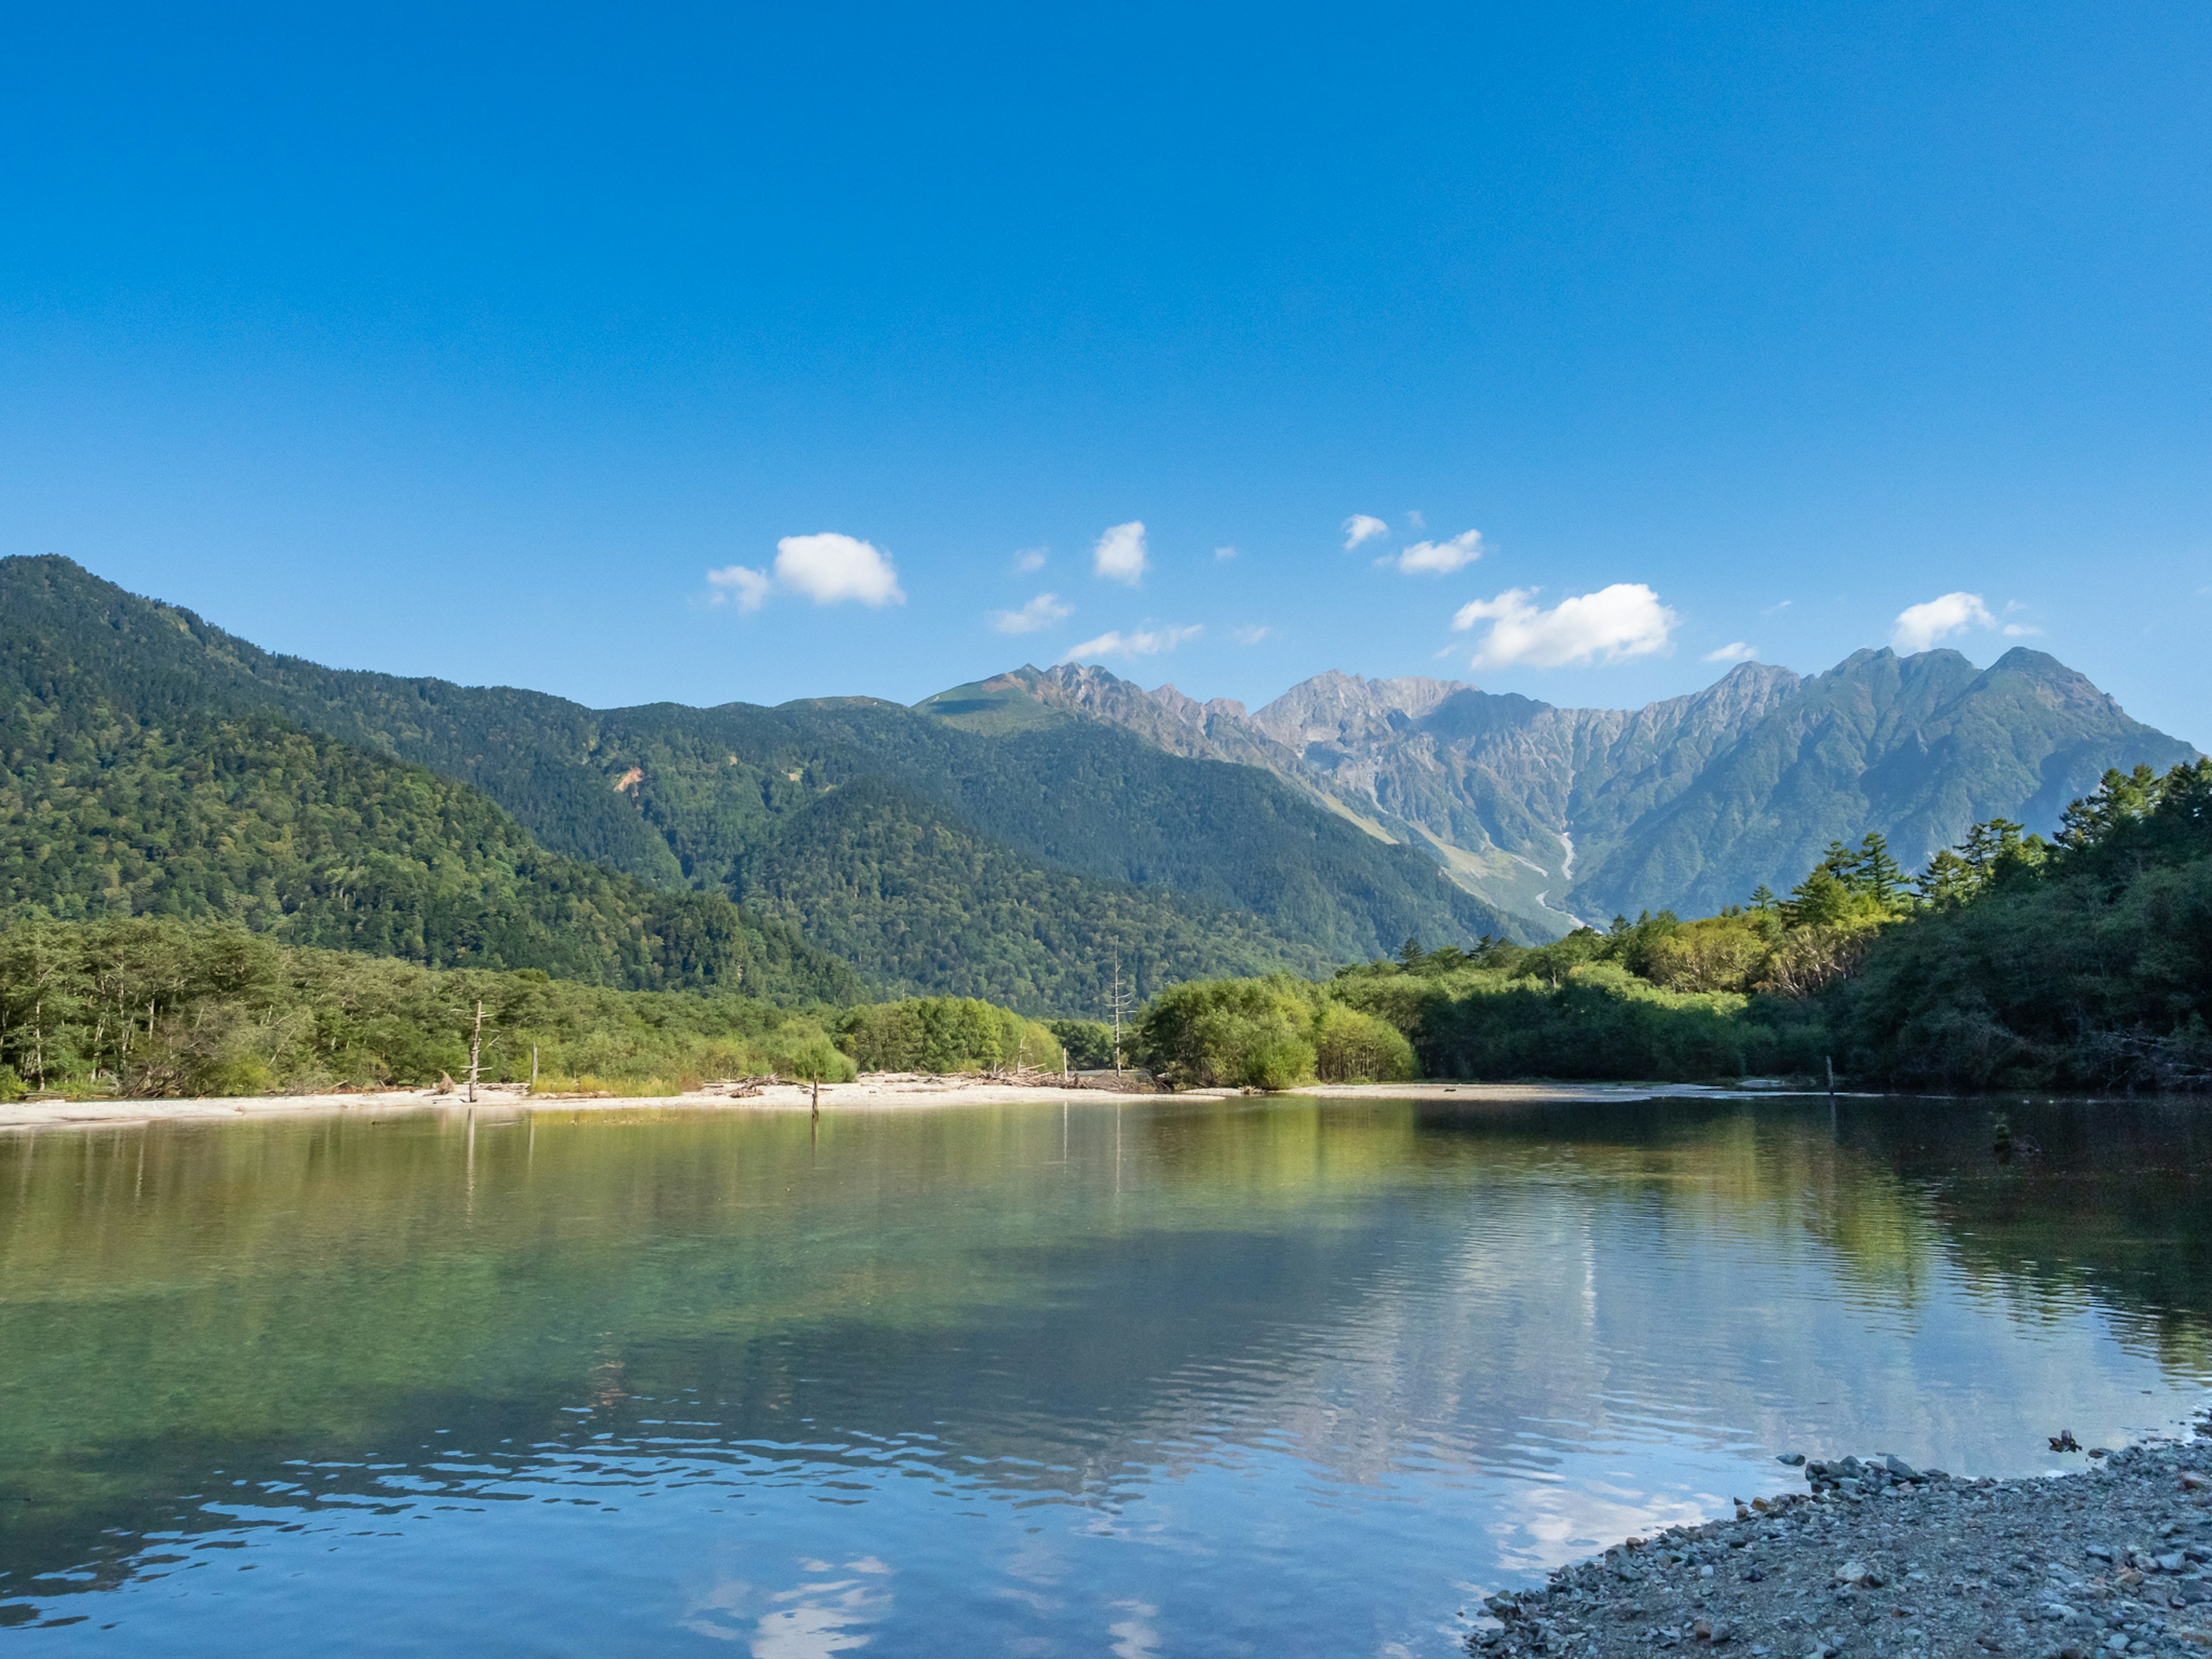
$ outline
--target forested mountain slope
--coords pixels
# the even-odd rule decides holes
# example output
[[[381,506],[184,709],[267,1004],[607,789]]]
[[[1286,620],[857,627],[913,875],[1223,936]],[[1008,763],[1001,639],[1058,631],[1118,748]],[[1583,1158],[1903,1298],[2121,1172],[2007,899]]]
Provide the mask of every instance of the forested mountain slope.
[[[600,863],[662,888],[756,897],[884,988],[989,994],[1063,1012],[1091,1009],[1115,957],[1146,994],[1175,974],[1310,966],[1390,950],[1409,934],[1446,939],[1504,928],[1498,912],[1443,879],[1432,859],[1376,842],[1263,771],[1168,754],[1099,721],[1060,722],[1001,735],[966,731],[892,704],[862,698],[701,709],[667,705],[597,713],[543,694],[340,671],[260,651],[184,611],[127,594],[63,559],[0,560],[0,684],[34,690],[58,676],[141,724],[265,715],[478,787],[553,852]],[[865,872],[827,852],[855,847],[851,812],[820,810],[835,791],[875,781]],[[923,909],[952,949],[916,953],[911,918]]]
[[[270,717],[184,718],[170,727],[147,725],[85,694],[65,672],[49,677],[37,692],[0,685],[0,920],[40,915],[83,920],[148,915],[234,921],[295,944],[340,948],[439,966],[532,968],[590,983],[631,988],[726,988],[785,1000],[849,1000],[860,988],[851,970],[781,923],[748,915],[719,896],[655,890],[613,871],[547,853],[482,793],[428,771],[292,728]]]
[[[1983,671],[1954,651],[1857,653],[1828,673],[1808,678],[1769,665],[1741,664],[1704,691],[1631,711],[1564,708],[1434,679],[1370,681],[1333,672],[1304,683],[1252,714],[1224,700],[1201,705],[1167,686],[1150,693],[1093,667],[1018,670],[921,706],[957,702],[952,720],[1012,722],[1018,702],[1059,717],[1112,722],[1181,754],[1212,754],[1261,766],[1376,834],[1432,845],[1467,886],[1538,926],[1644,910],[1714,911],[1764,885],[1786,889],[1830,842],[1880,831],[1907,866],[1917,866],[1978,822],[2002,816],[2045,831],[2110,768],[2166,767],[2193,757],[2191,745],[2137,723],[2087,680],[2045,653],[2019,648]]]

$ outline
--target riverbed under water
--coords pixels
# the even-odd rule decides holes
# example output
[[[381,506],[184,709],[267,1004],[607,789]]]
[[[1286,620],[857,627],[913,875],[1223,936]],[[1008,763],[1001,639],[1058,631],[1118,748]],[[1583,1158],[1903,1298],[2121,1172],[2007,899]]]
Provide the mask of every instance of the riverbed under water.
[[[2045,1435],[2109,1445],[2177,1425],[2212,1383],[2212,1111],[2195,1102],[2007,1103],[2015,1154],[1996,1160],[1987,1103],[1768,1097],[1521,1106],[1275,1099],[830,1113],[443,1113],[0,1135],[0,1645],[39,1651],[574,1654],[1285,1656],[1453,1655],[1482,1595],[1621,1536],[1794,1485],[1775,1453],[1883,1452],[1977,1475],[2063,1468]]]

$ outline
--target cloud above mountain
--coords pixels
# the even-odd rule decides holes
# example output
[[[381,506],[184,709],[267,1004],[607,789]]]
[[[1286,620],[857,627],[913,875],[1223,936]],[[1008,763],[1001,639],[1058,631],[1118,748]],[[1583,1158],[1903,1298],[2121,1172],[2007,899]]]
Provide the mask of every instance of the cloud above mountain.
[[[1547,611],[1534,604],[1535,590],[1510,590],[1492,600],[1471,602],[1456,611],[1451,625],[1455,631],[1467,631],[1486,619],[1492,624],[1470,662],[1477,669],[1516,665],[1553,667],[1613,662],[1666,652],[1680,618],[1646,584],[1617,583],[1586,595],[1571,596]]]
[[[1203,633],[1203,625],[1148,625],[1126,633],[1115,629],[1073,647],[1060,660],[1066,661],[1089,660],[1109,656],[1162,655]]]
[[[1093,556],[1094,572],[1098,576],[1136,586],[1149,567],[1146,526],[1142,520],[1133,520],[1108,528],[1097,540]]]
[[[750,612],[762,608],[773,586],[771,576],[762,571],[739,565],[708,570],[706,576],[711,588],[708,603],[716,605],[733,603],[740,611]]]
[[[988,613],[992,627],[1001,634],[1016,635],[1039,631],[1061,621],[1073,613],[1073,607],[1060,601],[1054,592],[1045,592],[1040,593],[1019,609],[1013,611],[1000,610]]]
[[[1345,551],[1352,551],[1365,543],[1389,535],[1389,526],[1382,520],[1370,515],[1356,514],[1347,518],[1340,526],[1346,538],[1343,544]]]
[[[733,603],[743,611],[758,611],[774,591],[802,594],[820,606],[853,601],[874,608],[906,602],[890,556],[866,541],[833,532],[780,538],[772,573],[737,564],[708,572],[711,604]]]
[[[1735,641],[1723,646],[1705,654],[1703,660],[1709,663],[1735,663],[1756,660],[1757,648],[1742,641]]]
[[[1443,541],[1423,541],[1405,547],[1392,562],[1404,574],[1449,574],[1481,558],[1482,551],[1480,532],[1472,529]]]
[[[1942,640],[1965,631],[1971,627],[1990,628],[1996,625],[1981,595],[1956,591],[1906,609],[1897,617],[1893,626],[1892,646],[1901,653],[1911,654],[1928,650]]]

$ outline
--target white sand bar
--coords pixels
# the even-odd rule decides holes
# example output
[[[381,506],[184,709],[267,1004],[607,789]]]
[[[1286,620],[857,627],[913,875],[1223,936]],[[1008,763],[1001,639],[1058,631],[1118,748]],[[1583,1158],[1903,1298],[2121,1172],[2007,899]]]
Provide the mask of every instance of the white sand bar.
[[[37,1098],[0,1104],[0,1130],[74,1126],[92,1127],[164,1121],[216,1122],[300,1115],[344,1114],[383,1116],[402,1112],[466,1109],[465,1093],[416,1090],[204,1099],[81,1100]],[[819,1100],[823,1110],[885,1109],[1067,1101],[1083,1104],[1158,1101],[1168,1097],[1098,1088],[1066,1089],[1047,1082],[870,1073],[855,1082],[820,1085]],[[1289,1093],[1334,1100],[1383,1099],[1458,1102],[1603,1102],[1690,1096],[1721,1097],[1762,1091],[1672,1084],[1636,1085],[1401,1083],[1381,1085],[1312,1085]],[[816,1099],[811,1085],[777,1082],[744,1089],[717,1084],[681,1095],[642,1097],[531,1094],[510,1086],[479,1086],[476,1109],[506,1115],[526,1110],[661,1110],[683,1109],[811,1111]],[[1172,1097],[1183,1101],[1237,1097],[1237,1090],[1193,1090]]]

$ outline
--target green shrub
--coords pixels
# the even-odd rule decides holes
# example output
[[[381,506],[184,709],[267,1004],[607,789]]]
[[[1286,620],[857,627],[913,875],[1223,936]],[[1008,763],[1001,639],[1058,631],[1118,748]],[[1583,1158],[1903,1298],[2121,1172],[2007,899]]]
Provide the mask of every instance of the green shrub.
[[[1279,975],[1257,980],[1194,981],[1163,993],[1146,1011],[1138,1032],[1139,1049],[1154,1071],[1177,1086],[1285,1088],[1313,1079],[1316,1058],[1311,1031],[1324,994],[1319,988]]]
[[[1413,1045],[1399,1030],[1380,1017],[1340,1006],[1330,1006],[1321,1013],[1315,1026],[1315,1072],[1321,1081],[1336,1083],[1392,1082],[1412,1080],[1419,1075]]]
[[[988,1070],[1012,1066],[1057,1070],[1062,1045],[1055,1033],[1039,1023],[977,999],[948,998],[911,999],[851,1009],[839,1023],[836,1044],[860,1070],[946,1073]]]

